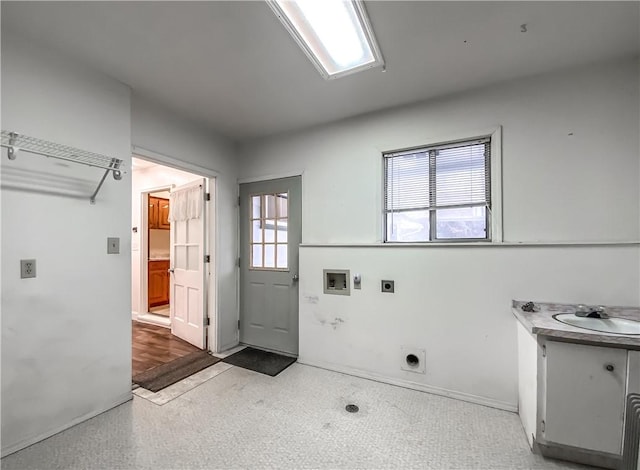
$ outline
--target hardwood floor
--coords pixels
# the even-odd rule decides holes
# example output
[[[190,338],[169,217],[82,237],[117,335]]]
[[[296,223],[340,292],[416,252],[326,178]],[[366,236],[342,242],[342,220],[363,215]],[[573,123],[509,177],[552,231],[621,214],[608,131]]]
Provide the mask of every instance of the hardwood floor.
[[[153,325],[132,321],[132,372],[134,376],[139,373],[187,355],[200,349],[172,335],[169,329]]]

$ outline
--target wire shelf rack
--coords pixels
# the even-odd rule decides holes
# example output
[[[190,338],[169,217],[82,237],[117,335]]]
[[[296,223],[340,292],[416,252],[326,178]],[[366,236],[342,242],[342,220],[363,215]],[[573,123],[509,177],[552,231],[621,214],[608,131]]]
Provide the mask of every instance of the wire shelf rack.
[[[114,179],[119,181],[122,177],[123,168],[123,160],[63,145],[9,131],[3,130],[0,133],[0,146],[4,147],[8,149],[7,153],[9,160],[15,160],[17,156],[20,152],[26,152],[50,158],[54,158],[88,166],[104,169],[105,171],[96,189],[90,198],[90,202],[94,204],[97,195],[105,180],[109,173],[112,173]]]

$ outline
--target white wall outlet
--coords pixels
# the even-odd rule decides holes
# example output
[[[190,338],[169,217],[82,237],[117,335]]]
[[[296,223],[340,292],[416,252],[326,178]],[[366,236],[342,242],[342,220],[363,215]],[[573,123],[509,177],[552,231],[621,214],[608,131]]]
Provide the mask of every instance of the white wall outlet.
[[[24,259],[20,260],[21,272],[21,278],[36,278],[36,259]]]
[[[426,373],[426,350],[419,348],[405,346],[401,346],[401,370],[424,374]]]
[[[107,240],[107,254],[119,254],[119,245],[120,239],[117,237],[109,237]]]

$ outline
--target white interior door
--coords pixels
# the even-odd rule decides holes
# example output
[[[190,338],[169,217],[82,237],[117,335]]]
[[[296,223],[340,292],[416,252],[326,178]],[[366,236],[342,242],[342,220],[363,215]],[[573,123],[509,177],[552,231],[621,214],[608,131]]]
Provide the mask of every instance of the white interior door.
[[[170,310],[172,334],[202,349],[206,348],[206,292],[205,245],[206,216],[205,197],[206,179],[200,179],[172,189],[170,201],[171,211],[170,242],[171,246],[170,257]]]

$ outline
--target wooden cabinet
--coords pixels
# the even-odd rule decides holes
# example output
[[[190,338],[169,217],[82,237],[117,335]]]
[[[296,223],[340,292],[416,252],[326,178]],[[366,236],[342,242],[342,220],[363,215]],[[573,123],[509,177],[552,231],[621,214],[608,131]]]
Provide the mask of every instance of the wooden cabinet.
[[[158,228],[163,229],[170,230],[170,223],[168,218],[169,216],[169,199],[158,198]]]
[[[158,198],[150,196],[148,198],[148,229],[158,229],[158,218],[159,208],[158,210],[159,205]]]
[[[148,303],[149,308],[156,306],[168,304],[169,302],[169,260],[150,260],[148,263]]]
[[[170,224],[168,219],[169,215],[169,199],[154,197],[149,195],[149,202],[148,223],[149,229],[170,229]]]

